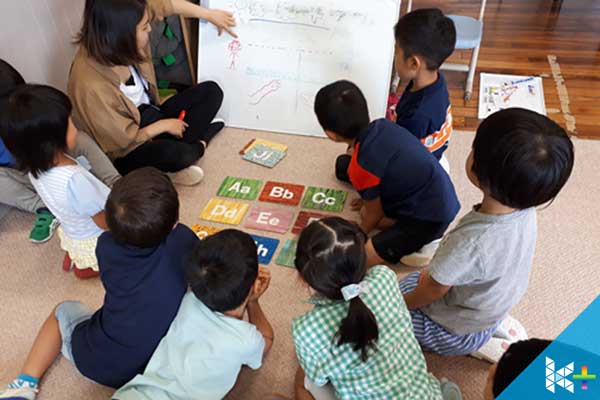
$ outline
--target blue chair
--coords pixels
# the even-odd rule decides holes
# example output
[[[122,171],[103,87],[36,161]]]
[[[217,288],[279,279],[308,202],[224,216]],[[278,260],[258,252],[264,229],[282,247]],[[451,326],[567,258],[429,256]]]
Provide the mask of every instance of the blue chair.
[[[481,0],[481,5],[480,7],[479,20],[469,16],[453,15],[447,15],[454,21],[457,33],[456,49],[467,50],[472,50],[471,60],[469,64],[460,64],[444,63],[441,68],[445,70],[467,72],[468,74],[465,86],[465,92],[464,96],[465,100],[470,100],[472,96],[475,73],[481,44],[483,36],[483,21],[487,0]],[[412,0],[408,0],[407,9],[407,13],[412,10]]]

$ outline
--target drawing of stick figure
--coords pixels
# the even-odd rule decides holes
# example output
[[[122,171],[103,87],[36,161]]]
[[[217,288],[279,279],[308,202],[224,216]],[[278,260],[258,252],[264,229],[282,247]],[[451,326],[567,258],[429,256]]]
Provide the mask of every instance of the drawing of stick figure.
[[[228,49],[230,53],[231,61],[229,68],[231,70],[235,70],[236,68],[236,61],[239,53],[242,49],[242,47],[241,43],[237,40],[233,40],[228,44]]]

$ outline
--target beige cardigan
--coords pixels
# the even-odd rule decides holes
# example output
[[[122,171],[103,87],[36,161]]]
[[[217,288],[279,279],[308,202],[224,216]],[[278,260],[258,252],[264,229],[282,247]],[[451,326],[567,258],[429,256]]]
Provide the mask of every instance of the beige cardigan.
[[[151,138],[141,133],[139,126],[141,116],[135,104],[124,95],[120,89],[121,79],[113,67],[100,64],[88,54],[81,46],[72,63],[67,90],[73,105],[73,117],[75,124],[78,128],[91,134],[103,150],[112,160],[124,156]],[[148,0],[148,9],[151,21],[161,19],[174,13],[173,6],[170,0]],[[159,99],[154,69],[150,57],[148,61],[137,66],[142,76],[149,84],[149,91],[155,103],[159,104]],[[151,54],[149,48],[147,54]]]

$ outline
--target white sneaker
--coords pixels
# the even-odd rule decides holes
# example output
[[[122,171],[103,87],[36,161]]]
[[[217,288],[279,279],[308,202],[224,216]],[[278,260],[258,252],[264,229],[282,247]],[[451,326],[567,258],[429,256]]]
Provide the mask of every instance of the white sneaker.
[[[424,267],[428,265],[433,257],[439,246],[441,242],[441,238],[437,240],[433,241],[424,246],[418,251],[409,255],[402,257],[400,261],[403,264],[412,267]]]
[[[503,339],[492,337],[488,342],[475,352],[471,354],[471,356],[478,359],[487,361],[491,363],[497,363],[500,359],[504,353],[509,348],[511,343]]]
[[[33,388],[25,387],[19,388],[8,388],[4,390],[4,391],[0,393],[0,399],[11,400],[35,400],[38,390]]]
[[[501,322],[496,331],[493,335],[493,337],[504,339],[512,343],[528,339],[528,335],[526,330],[520,322],[514,318],[509,315]]]
[[[196,185],[202,181],[204,177],[204,172],[199,166],[193,165],[174,173],[167,173],[173,184],[185,186],[192,186]]]

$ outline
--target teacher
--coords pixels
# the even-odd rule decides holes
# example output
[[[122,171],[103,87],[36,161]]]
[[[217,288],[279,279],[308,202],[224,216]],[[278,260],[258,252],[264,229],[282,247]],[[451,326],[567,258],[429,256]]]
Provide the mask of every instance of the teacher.
[[[147,166],[155,167],[168,174],[175,184],[194,185],[202,180],[204,173],[195,163],[203,155],[208,144],[224,127],[224,121],[215,118],[223,99],[223,91],[214,81],[204,82],[193,86],[160,103],[149,43],[152,22],[174,14],[206,20],[216,26],[220,35],[224,30],[235,37],[231,28],[236,25],[232,13],[220,10],[210,10],[184,0],[86,0],[82,28],[76,41],[80,46],[71,67],[68,85],[68,93],[73,103],[73,117],[78,128],[90,133],[111,159],[119,172],[124,175],[133,170]]]

